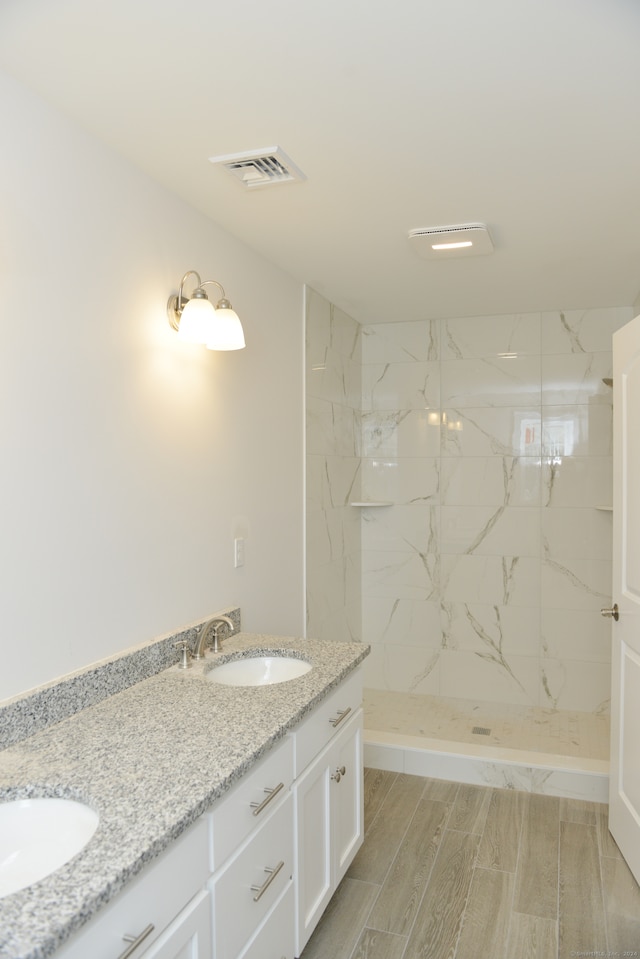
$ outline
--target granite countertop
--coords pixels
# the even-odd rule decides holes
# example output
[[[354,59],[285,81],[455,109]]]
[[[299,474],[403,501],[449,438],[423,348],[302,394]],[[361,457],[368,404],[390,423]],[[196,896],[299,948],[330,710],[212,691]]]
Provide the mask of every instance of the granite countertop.
[[[81,853],[49,877],[0,901],[0,959],[45,959],[177,837],[364,659],[370,647],[359,643],[336,643],[240,632],[227,640],[221,653],[212,654],[186,671],[172,666],[0,752],[0,801],[58,795],[83,801],[99,812],[100,820],[96,833]],[[292,653],[311,662],[313,668],[303,677],[276,685],[250,688],[229,687],[207,681],[205,671],[248,650]]]

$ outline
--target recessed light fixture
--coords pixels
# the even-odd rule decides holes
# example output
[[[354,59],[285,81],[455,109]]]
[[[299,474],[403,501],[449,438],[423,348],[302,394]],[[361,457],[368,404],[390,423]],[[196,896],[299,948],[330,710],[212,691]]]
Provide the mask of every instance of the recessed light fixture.
[[[492,253],[494,249],[492,241],[486,225],[482,223],[469,223],[456,225],[413,229],[409,232],[408,237],[416,253],[423,258],[436,259],[454,256],[465,256],[486,255]]]
[[[442,243],[432,244],[432,250],[444,250],[459,249],[467,247],[472,247],[473,245],[472,241],[469,240],[467,241],[451,243]]]

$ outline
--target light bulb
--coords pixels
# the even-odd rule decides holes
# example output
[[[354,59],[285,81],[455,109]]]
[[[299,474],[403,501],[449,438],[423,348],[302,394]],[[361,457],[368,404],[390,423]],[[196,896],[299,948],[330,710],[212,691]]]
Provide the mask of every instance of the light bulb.
[[[245,339],[241,323],[235,311],[229,307],[218,306],[215,310],[206,342],[206,349],[222,351],[228,351],[241,349],[245,347]]]
[[[215,310],[212,303],[207,298],[192,298],[184,306],[180,320],[178,335],[181,340],[192,343],[201,344],[206,344],[215,323]]]

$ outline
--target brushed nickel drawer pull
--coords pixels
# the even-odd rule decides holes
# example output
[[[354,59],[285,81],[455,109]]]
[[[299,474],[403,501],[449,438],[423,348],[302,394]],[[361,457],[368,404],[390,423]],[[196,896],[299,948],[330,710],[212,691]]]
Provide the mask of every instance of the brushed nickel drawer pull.
[[[154,931],[154,924],[150,924],[137,936],[127,935],[123,935],[122,939],[130,944],[118,958],[119,959],[128,959],[142,942]]]
[[[267,890],[278,874],[284,866],[284,861],[280,861],[277,866],[273,869],[269,867],[265,867],[264,871],[268,873],[268,877],[262,885],[260,886],[253,885],[249,888],[257,894],[253,898],[253,902],[257,902]]]
[[[338,783],[340,782],[342,777],[346,775],[346,768],[344,765],[336,768],[335,774],[331,774],[331,779],[336,781]]]
[[[276,787],[272,789],[265,787],[264,791],[268,794],[264,800],[259,803],[255,801],[250,802],[250,806],[252,807],[254,816],[258,816],[264,809],[276,796],[284,787],[284,783],[280,782]]]
[[[329,719],[330,724],[335,728],[344,720],[351,711],[351,707],[348,707],[344,710],[339,710],[337,719]]]

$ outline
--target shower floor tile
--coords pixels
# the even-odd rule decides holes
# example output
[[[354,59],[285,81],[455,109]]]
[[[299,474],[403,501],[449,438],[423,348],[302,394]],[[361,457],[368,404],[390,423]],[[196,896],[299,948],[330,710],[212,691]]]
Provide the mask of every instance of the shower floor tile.
[[[384,690],[366,689],[364,699],[364,724],[366,729],[450,741],[502,747],[583,758],[607,760],[609,756],[609,715],[489,703],[427,695],[393,692]],[[491,729],[488,736],[471,732],[475,726]]]

